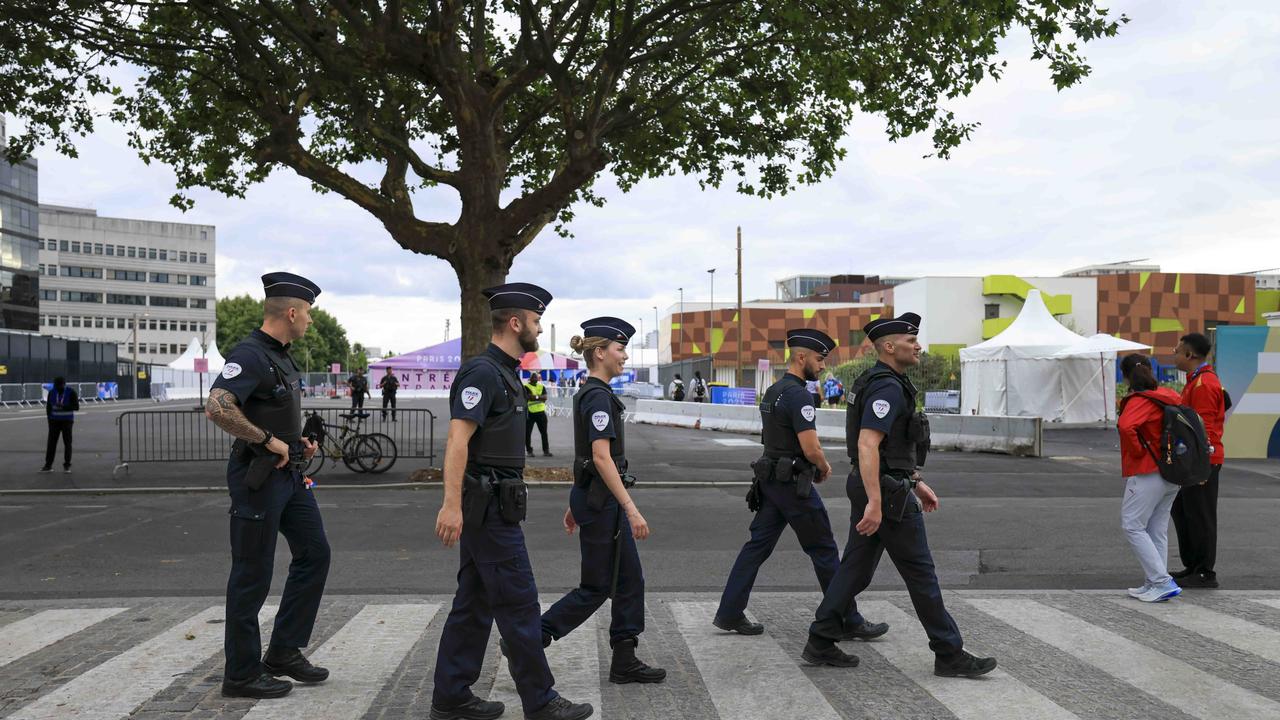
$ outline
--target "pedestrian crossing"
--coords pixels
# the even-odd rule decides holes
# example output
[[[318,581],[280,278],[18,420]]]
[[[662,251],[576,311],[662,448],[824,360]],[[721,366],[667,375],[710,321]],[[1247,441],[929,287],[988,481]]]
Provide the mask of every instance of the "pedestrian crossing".
[[[658,593],[648,596],[647,627],[637,654],[670,673],[666,684],[649,686],[608,684],[608,604],[583,627],[552,645],[546,653],[562,695],[595,706],[597,718],[650,720],[843,720],[874,717],[955,718],[962,720],[1084,720],[1090,718],[1280,718],[1280,592],[1204,592],[1159,605],[1144,605],[1112,591],[948,591],[947,602],[972,652],[1001,659],[998,670],[976,681],[934,677],[932,656],[905,592],[867,592],[858,605],[866,618],[890,623],[890,633],[874,641],[843,644],[864,661],[854,669],[807,666],[798,656],[818,596],[813,593],[756,593],[748,614],[767,628],[764,636],[748,637],[724,633],[710,625],[718,597],[710,593]],[[333,672],[328,683],[298,687],[284,699],[260,701],[220,697],[223,607],[214,599],[0,602],[0,718],[22,720],[65,718],[100,720],[134,717],[243,717],[249,719],[376,720],[428,715],[436,648],[449,597],[333,596],[326,598],[308,656]],[[497,650],[496,630],[475,694],[507,703],[507,717],[521,718],[517,688]],[[267,633],[275,610],[267,606],[259,617]]]

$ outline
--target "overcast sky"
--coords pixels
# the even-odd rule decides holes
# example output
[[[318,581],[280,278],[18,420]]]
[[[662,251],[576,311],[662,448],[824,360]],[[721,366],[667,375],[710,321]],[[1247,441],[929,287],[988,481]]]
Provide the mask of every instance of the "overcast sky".
[[[734,229],[744,229],[744,297],[773,298],[775,279],[795,273],[863,273],[896,275],[1055,275],[1079,265],[1148,257],[1168,271],[1230,273],[1280,266],[1280,93],[1280,17],[1273,0],[1209,3],[1130,0],[1109,5],[1132,19],[1118,37],[1086,46],[1094,73],[1080,86],[1058,94],[1042,64],[1032,63],[1025,38],[1016,35],[1003,45],[1008,73],[952,106],[964,120],[982,123],[972,139],[946,161],[930,158],[927,138],[888,143],[878,117],[861,116],[848,128],[847,157],[831,180],[778,199],[760,200],[725,190],[701,190],[693,177],[653,180],[624,195],[605,177],[597,186],[610,201],[602,208],[580,207],[570,240],[546,230],[515,263],[510,278],[543,284],[556,296],[543,323],[558,325],[557,346],[562,352],[578,323],[595,313],[617,314],[652,331],[655,304],[664,314],[684,285],[686,301],[709,298],[708,268],[716,267],[716,305],[734,299]],[[315,195],[308,184],[287,171],[278,171],[241,200],[196,191],[196,208],[184,214],[166,204],[175,187],[169,170],[143,165],[125,145],[124,132],[104,122],[95,135],[80,142],[77,161],[40,151],[42,202],[93,207],[102,215],[211,224],[217,226],[217,296],[262,291],[257,277],[266,270],[289,269],[313,278],[324,290],[319,305],[336,314],[352,340],[402,353],[443,340],[446,318],[458,336],[458,284],[447,262],[402,251],[366,213],[335,195]],[[453,221],[457,201],[434,193],[416,198],[420,218]]]

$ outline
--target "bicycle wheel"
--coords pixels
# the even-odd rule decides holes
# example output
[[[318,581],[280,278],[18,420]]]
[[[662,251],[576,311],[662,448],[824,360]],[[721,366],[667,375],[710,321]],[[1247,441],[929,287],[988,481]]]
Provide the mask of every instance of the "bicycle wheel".
[[[323,468],[326,457],[325,447],[320,446],[312,457],[302,471],[303,477],[312,477],[318,474]]]
[[[377,451],[378,449],[376,445],[370,448],[365,446],[364,439],[365,436],[359,435],[353,435],[344,442],[342,446],[342,462],[352,471],[358,473],[367,472],[359,458],[363,454]]]
[[[378,474],[388,471],[398,458],[398,450],[392,438],[384,433],[373,433],[361,436],[363,441],[362,447],[368,449],[358,455],[357,460],[367,473]]]

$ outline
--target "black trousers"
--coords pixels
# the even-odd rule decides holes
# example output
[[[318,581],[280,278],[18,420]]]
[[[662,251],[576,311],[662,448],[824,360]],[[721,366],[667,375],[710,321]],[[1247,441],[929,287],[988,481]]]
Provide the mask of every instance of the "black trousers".
[[[387,416],[387,411],[388,405],[390,405],[391,411],[391,417],[394,422],[396,419],[396,397],[395,393],[384,393],[382,397],[382,412],[381,417],[384,421]]]
[[[275,470],[259,490],[250,490],[243,481],[249,465],[233,459],[228,463],[227,480],[231,499],[230,520],[231,570],[228,578],[224,636],[225,678],[234,681],[256,678],[261,672],[261,643],[258,616],[270,590],[278,534],[285,537],[292,556],[271,636],[271,644],[286,648],[303,648],[309,644],[328,574],[331,553],[316,500],[298,473],[287,469]]]
[[[1208,481],[1203,485],[1194,485],[1183,487],[1176,496],[1171,509],[1171,513],[1178,541],[1180,557],[1185,568],[1198,572],[1213,575],[1216,558],[1217,524],[1217,503],[1221,465],[1212,465]]]
[[[352,410],[363,408],[365,396],[364,393],[353,393],[352,398]]]
[[[545,453],[549,452],[547,415],[545,411],[543,412],[531,412],[527,413],[526,431],[526,448],[532,452],[532,435],[534,426],[537,426],[541,435],[542,451]]]
[[[44,467],[52,467],[54,461],[58,439],[61,435],[64,447],[64,467],[70,467],[72,454],[72,433],[74,420],[64,420],[48,419],[49,428]]]

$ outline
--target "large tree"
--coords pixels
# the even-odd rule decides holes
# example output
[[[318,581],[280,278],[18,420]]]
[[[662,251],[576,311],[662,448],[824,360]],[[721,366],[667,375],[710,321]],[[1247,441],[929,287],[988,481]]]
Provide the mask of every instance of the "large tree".
[[[0,0],[0,110],[24,117],[28,130],[10,141],[10,156],[24,155],[43,142],[74,153],[74,135],[93,129],[92,96],[115,93],[114,118],[132,128],[132,142],[144,159],[164,162],[176,171],[180,191],[199,186],[238,196],[276,167],[288,167],[323,191],[336,192],[373,215],[402,248],[448,260],[461,283],[464,354],[479,352],[488,331],[481,288],[505,279],[514,257],[550,223],[563,230],[576,202],[601,203],[592,182],[606,168],[624,190],[646,178],[680,172],[766,198],[829,175],[842,155],[839,143],[853,115],[860,110],[883,116],[890,139],[928,131],[940,157],[966,139],[975,126],[956,118],[944,103],[1001,74],[997,43],[1015,28],[1029,32],[1033,57],[1046,61],[1056,87],[1070,87],[1090,72],[1076,44],[1115,34],[1121,21],[1089,0],[431,0],[419,2],[359,0],[65,0],[59,3]],[[456,219],[417,216],[413,192],[440,186],[456,191],[462,208]],[[118,62],[138,67],[141,77],[132,89],[112,88],[106,66]],[[378,182],[359,180],[371,165],[377,167]]]
[[[327,372],[333,362],[341,364],[345,370],[349,368],[353,359],[345,330],[333,315],[318,307],[312,307],[311,314],[313,325],[303,337],[293,342],[290,349],[292,357],[306,371]],[[263,301],[246,295],[224,298],[216,302],[217,340],[221,352],[226,353],[263,323]],[[367,367],[367,360],[362,360],[358,366]]]

